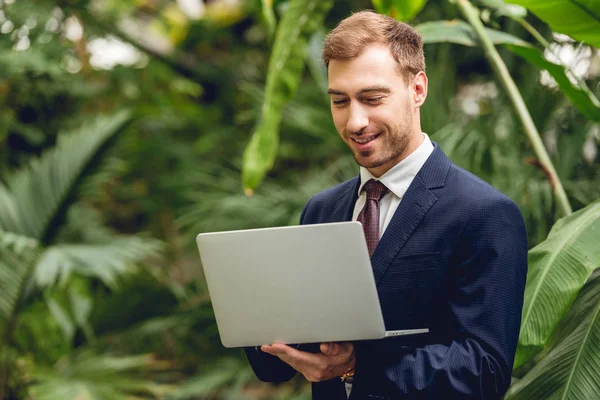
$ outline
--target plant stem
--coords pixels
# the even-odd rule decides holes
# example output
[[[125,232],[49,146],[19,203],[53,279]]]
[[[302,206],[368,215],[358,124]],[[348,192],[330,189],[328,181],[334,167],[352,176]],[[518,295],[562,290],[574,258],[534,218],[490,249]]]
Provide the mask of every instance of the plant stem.
[[[545,49],[553,54],[556,59],[556,63],[564,67],[567,75],[577,87],[586,93],[596,107],[600,108],[600,101],[587,85],[584,79],[581,78],[574,74],[571,67],[564,64],[559,55],[550,45],[550,43],[528,22],[523,18],[514,19],[535,38]]]
[[[519,91],[506,66],[488,35],[483,24],[480,20],[478,10],[467,0],[456,0],[457,5],[467,20],[473,27],[480,40],[486,56],[503,84],[522,124],[536,155],[542,166],[547,172],[556,202],[564,215],[568,215],[572,214],[572,209],[565,191],[542,141],[541,137],[536,127],[525,103]]]
[[[517,18],[516,21],[523,26],[523,28],[527,30],[536,40],[546,48],[550,47],[549,46],[549,43],[531,24],[523,18]]]

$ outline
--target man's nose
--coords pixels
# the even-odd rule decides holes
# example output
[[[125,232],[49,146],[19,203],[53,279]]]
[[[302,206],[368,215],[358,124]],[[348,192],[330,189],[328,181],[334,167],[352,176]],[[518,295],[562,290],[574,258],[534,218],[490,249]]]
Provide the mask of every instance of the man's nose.
[[[369,121],[368,116],[366,112],[363,108],[358,105],[355,105],[350,107],[348,123],[347,124],[346,129],[351,132],[359,132],[369,125]]]

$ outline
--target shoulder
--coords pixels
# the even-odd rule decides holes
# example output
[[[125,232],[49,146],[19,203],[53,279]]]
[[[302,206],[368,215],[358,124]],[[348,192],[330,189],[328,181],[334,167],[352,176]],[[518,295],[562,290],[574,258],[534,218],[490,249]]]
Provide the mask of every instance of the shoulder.
[[[522,215],[518,206],[514,201],[494,187],[472,173],[452,164],[448,176],[446,188],[453,194],[457,207],[465,207],[469,208],[465,213],[468,219],[468,226],[472,229],[481,229],[485,226],[489,229],[509,231],[524,233],[525,227]]]
[[[312,196],[304,207],[301,218],[301,223],[313,222],[314,221],[321,222],[327,219],[327,216],[331,214],[341,199],[348,195],[352,195],[352,191],[357,189],[359,179],[358,176],[327,189]]]

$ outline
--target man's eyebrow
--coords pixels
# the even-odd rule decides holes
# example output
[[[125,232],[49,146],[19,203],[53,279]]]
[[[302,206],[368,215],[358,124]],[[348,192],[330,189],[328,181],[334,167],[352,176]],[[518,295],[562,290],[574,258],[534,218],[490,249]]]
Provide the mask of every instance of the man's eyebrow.
[[[372,92],[378,92],[391,93],[391,89],[389,87],[383,86],[372,86],[360,90],[358,93],[361,94]]]
[[[370,87],[364,88],[358,91],[358,94],[363,94],[372,92],[376,92],[391,93],[391,89],[389,87],[383,86],[372,86]],[[340,90],[330,88],[326,91],[330,95],[347,95],[346,93]]]
[[[342,91],[334,89],[329,88],[327,91],[328,94],[331,95],[346,95],[346,93]]]

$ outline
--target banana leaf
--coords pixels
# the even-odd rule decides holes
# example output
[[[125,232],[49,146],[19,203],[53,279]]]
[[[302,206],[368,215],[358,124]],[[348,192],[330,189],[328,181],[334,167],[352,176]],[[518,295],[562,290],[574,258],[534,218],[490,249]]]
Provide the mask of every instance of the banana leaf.
[[[565,34],[596,47],[600,47],[600,1],[596,0],[507,0],[508,3],[516,4],[527,8],[539,18],[549,24],[553,31]]]
[[[494,44],[502,45],[523,59],[543,70],[547,70],[557,83],[561,91],[569,98],[572,103],[586,118],[596,121],[600,121],[600,102],[587,88],[583,88],[570,81],[565,67],[548,61],[542,52],[530,44],[516,37],[506,33],[488,28],[487,32]],[[473,47],[478,45],[477,37],[471,26],[463,21],[434,21],[421,24],[415,27],[423,37],[424,43],[437,43],[442,42],[453,43]]]
[[[507,395],[506,400],[552,399],[570,400],[591,399],[596,398],[600,392],[600,271],[596,271],[581,291],[568,313],[557,329],[557,333],[548,352],[542,360],[520,380],[513,385]]]
[[[529,265],[520,336],[514,366],[518,367],[529,360],[543,348],[559,322],[567,312],[581,288],[595,269],[600,266],[600,248],[599,244],[600,226],[600,199],[567,217],[560,219],[552,228],[546,240],[529,251],[528,261]]]
[[[273,10],[273,0],[261,0],[261,18],[262,22],[265,27],[267,35],[269,42],[272,42],[276,29],[277,24],[275,14]]]
[[[428,0],[372,0],[375,10],[380,13],[389,15],[395,19],[402,21],[408,21],[414,18],[422,9],[426,4]]]
[[[259,119],[251,139],[244,153],[242,177],[244,187],[249,194],[260,183],[266,174],[272,167],[276,157],[279,141],[279,127],[285,104],[293,97],[300,83],[305,64],[306,48],[311,35],[319,29],[325,16],[333,5],[333,0],[291,0],[287,9],[278,26],[272,53],[269,63],[264,99]]]

